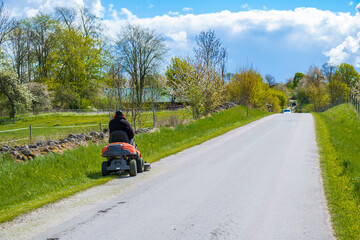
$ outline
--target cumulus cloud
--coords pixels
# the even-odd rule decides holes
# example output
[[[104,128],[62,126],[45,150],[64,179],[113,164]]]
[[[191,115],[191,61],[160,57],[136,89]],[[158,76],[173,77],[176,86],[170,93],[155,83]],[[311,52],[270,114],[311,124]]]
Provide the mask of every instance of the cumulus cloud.
[[[340,44],[337,46],[333,48],[328,51],[324,52],[325,55],[329,57],[329,63],[336,65],[341,64],[339,63],[347,62],[355,65],[355,67],[359,68],[360,66],[359,58],[360,52],[359,48],[360,40],[360,31],[355,37],[349,36]]]
[[[355,3],[352,1],[350,1],[349,4],[351,6]]]
[[[236,12],[224,11],[213,13],[194,15],[196,14],[174,15],[167,14],[150,18],[139,18],[126,9],[121,9],[121,17],[112,19],[104,20],[104,24],[106,25],[110,36],[115,36],[120,30],[121,26],[129,22],[157,30],[167,37],[167,43],[173,55],[178,55],[187,49],[189,54],[192,50],[195,36],[201,32],[209,29],[213,29],[223,42],[229,46],[228,50],[234,50],[239,41],[248,41],[253,42],[257,41],[264,49],[275,48],[281,53],[285,48],[308,53],[317,50],[317,56],[320,55],[325,60],[320,60],[325,62],[327,57],[333,62],[337,62],[341,60],[349,59],[351,55],[358,54],[356,47],[357,38],[348,38],[343,46],[335,47],[344,41],[347,37],[356,35],[360,30],[358,23],[360,20],[360,13],[354,16],[349,13],[337,13],[310,8],[296,8],[298,9],[284,11],[276,10],[253,10]],[[313,64],[313,54],[312,58],[308,60],[308,64]]]
[[[360,3],[356,5],[355,9],[359,12],[360,10]]]
[[[102,0],[96,0],[96,1],[92,3],[92,11],[96,17],[102,18],[104,16],[105,8],[102,6],[101,1]]]
[[[266,51],[277,51],[285,55],[285,49],[290,50],[297,49],[298,53],[305,52],[308,56],[314,49],[324,58],[328,57],[330,62],[335,63],[346,61],[353,61],[360,65],[360,54],[359,47],[360,36],[356,33],[360,32],[360,13],[354,14],[319,10],[314,8],[299,8],[292,10],[267,10],[265,6],[260,10],[245,10],[237,12],[226,11],[195,15],[190,12],[194,10],[189,7],[183,7],[182,14],[170,11],[166,14],[149,18],[140,18],[125,8],[117,9],[111,4],[104,8],[99,0],[40,0],[30,3],[26,0],[16,0],[10,8],[21,17],[34,16],[39,12],[50,13],[54,6],[72,7],[85,4],[98,16],[108,16],[102,20],[107,35],[114,38],[122,27],[129,22],[150,28],[155,29],[166,37],[166,41],[173,54],[176,55],[187,50],[187,54],[192,51],[195,36],[201,32],[210,29],[214,30],[231,52],[235,52],[239,47],[239,42],[252,44],[255,42]],[[249,6],[244,4],[243,9],[249,9]],[[355,8],[360,11],[360,3]]]

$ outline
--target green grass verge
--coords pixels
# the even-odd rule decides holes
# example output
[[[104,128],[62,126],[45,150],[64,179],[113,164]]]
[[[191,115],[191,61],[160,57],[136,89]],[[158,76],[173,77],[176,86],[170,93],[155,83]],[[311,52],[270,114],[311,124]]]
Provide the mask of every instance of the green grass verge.
[[[333,108],[323,113],[318,114],[314,114],[316,126],[316,133],[320,156],[320,161],[324,183],[324,187],[332,219],[334,231],[338,239],[347,240],[360,239],[360,118],[352,106],[348,104],[344,104]]]
[[[82,147],[77,149],[65,151],[63,155],[51,154],[37,158],[24,164],[15,163],[7,156],[0,160],[0,222],[8,221],[21,214],[44,205],[93,186],[107,182],[115,176],[103,178],[100,173],[102,159],[100,154],[102,146],[90,145],[87,147]],[[203,142],[214,137],[268,115],[269,113],[258,110],[250,110],[250,116],[246,118],[246,107],[240,106],[215,114],[213,116],[194,121],[187,125],[180,125],[173,129],[163,128],[156,132],[136,136],[135,140],[145,160],[149,162],[153,162],[162,158]]]

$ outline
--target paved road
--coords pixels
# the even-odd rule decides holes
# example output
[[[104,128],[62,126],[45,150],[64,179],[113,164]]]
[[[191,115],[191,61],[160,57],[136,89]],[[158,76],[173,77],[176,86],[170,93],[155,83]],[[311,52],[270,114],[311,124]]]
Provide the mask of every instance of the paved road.
[[[70,239],[244,239],[278,240],[305,239],[333,239],[331,226],[322,187],[315,138],[313,117],[309,114],[278,114],[260,120],[172,156],[164,159],[153,165],[153,169],[134,178],[120,178],[41,209],[14,221],[0,226],[0,239],[40,239],[57,238],[61,240]]]

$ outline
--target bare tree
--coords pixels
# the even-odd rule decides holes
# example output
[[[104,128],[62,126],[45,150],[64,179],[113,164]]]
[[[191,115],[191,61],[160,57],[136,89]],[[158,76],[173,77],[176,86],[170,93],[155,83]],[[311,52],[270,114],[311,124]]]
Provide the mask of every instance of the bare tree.
[[[55,10],[55,16],[56,16],[58,21],[65,23],[69,30],[74,28],[74,23],[76,19],[77,14],[75,9],[73,8],[60,7],[56,7]]]
[[[28,40],[27,42],[26,30],[24,26],[23,22],[17,21],[19,22],[14,23],[15,27],[8,35],[7,48],[11,60],[12,66],[14,70],[17,74],[21,83],[23,83],[27,80],[26,75],[26,70],[27,65],[26,63],[28,51],[27,46]]]
[[[335,71],[337,67],[334,65],[328,63],[324,63],[322,66],[321,70],[323,74],[326,78],[328,82],[332,82],[331,81],[335,73]]]
[[[31,33],[31,43],[33,51],[34,57],[37,63],[37,80],[42,81],[49,76],[49,70],[47,65],[51,59],[51,53],[54,49],[56,45],[57,41],[56,36],[56,25],[57,23],[51,16],[47,15],[40,14],[30,20],[29,26]]]
[[[276,86],[276,82],[275,78],[271,75],[270,74],[266,74],[265,77],[265,79],[267,83],[269,86],[269,87],[273,87]]]
[[[124,93],[127,80],[124,76],[122,67],[121,67],[120,63],[115,60],[115,61],[110,68],[109,75],[112,81],[110,84],[114,89],[116,97],[116,109],[122,109],[123,107]]]
[[[136,130],[136,121],[142,109],[144,92],[144,88],[146,84],[146,80],[147,76],[155,72],[159,66],[159,64],[163,59],[167,51],[165,46],[164,39],[161,35],[154,31],[137,25],[133,25],[127,24],[122,30],[118,39],[116,48],[120,57],[121,63],[124,70],[130,77],[130,87],[132,91],[133,104],[132,109],[132,116],[133,126]]]
[[[84,34],[84,36],[89,37],[87,36],[94,37],[98,37],[100,29],[100,24],[99,20],[95,15],[91,14],[89,9],[85,7],[81,7],[80,9],[79,7],[80,26],[81,29]]]
[[[147,94],[149,99],[148,99],[151,103],[151,107],[153,118],[153,128],[157,127],[156,126],[156,113],[158,105],[158,101],[160,98],[163,91],[163,88],[165,80],[164,77],[158,74],[148,75],[148,94]]]
[[[14,26],[14,18],[11,17],[10,12],[4,5],[3,1],[1,1],[0,8],[0,46],[5,41],[8,34],[13,30]]]
[[[209,30],[206,32],[202,31],[197,37],[196,35],[196,41],[197,47],[194,48],[195,57],[197,61],[202,62],[207,69],[216,68],[221,75],[224,80],[225,76],[225,68],[228,55],[226,49],[221,45],[220,39],[216,38],[215,32],[213,30]]]

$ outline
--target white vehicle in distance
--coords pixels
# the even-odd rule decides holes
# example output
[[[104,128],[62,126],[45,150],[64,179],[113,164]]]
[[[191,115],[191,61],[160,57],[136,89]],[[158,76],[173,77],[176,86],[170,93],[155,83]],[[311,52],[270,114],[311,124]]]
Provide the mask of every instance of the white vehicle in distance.
[[[283,113],[291,113],[291,109],[283,109]]]

